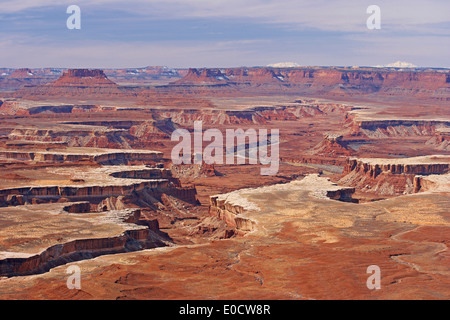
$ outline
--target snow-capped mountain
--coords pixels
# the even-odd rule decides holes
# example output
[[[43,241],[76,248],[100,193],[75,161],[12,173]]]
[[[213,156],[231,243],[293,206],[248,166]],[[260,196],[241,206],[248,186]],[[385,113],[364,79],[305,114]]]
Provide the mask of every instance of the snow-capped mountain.
[[[417,66],[411,63],[402,61],[396,61],[396,62],[385,65],[378,65],[374,67],[389,68],[417,68]]]
[[[279,62],[281,63],[270,64],[266,66],[268,67],[281,68],[285,68],[300,67],[300,65],[296,63],[292,62]]]

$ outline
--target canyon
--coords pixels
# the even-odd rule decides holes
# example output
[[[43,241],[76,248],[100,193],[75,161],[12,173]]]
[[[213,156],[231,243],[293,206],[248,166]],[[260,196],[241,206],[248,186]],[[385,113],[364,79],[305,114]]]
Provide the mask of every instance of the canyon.
[[[4,69],[0,84],[0,299],[417,299],[449,299],[449,272],[450,116],[450,72],[446,69],[406,69],[351,67],[259,67],[174,69],[165,67],[147,67],[134,69]],[[274,175],[260,175],[265,164],[247,158],[253,146],[248,139],[238,140],[235,151],[242,147],[246,161],[229,163],[174,163],[171,153],[179,142],[170,139],[178,128],[190,133],[200,121],[203,133],[213,129],[224,133],[230,129],[279,131],[279,168]],[[72,265],[80,266],[82,274],[82,289],[67,289],[65,270]],[[382,290],[368,290],[366,268],[377,264],[382,270]]]

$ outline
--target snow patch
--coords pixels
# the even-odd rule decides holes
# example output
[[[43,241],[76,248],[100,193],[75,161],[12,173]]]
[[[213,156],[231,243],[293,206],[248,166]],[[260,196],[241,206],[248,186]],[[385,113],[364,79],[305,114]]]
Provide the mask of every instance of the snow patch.
[[[300,65],[294,62],[281,62],[279,63],[271,64],[267,65],[267,67],[282,68],[287,68],[300,67]]]

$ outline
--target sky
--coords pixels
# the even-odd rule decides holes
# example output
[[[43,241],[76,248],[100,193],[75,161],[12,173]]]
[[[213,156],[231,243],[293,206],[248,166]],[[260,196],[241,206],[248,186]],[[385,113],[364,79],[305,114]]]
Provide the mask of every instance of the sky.
[[[282,62],[292,62],[304,66],[366,66],[383,65],[399,61],[405,61],[421,67],[450,67],[450,0],[205,0],[0,0],[0,67],[16,68],[25,67],[35,68],[48,67],[71,68],[136,68],[148,66],[166,66],[175,68],[261,66]],[[69,5],[77,5],[81,10],[81,29],[67,29],[66,22],[70,15],[66,12]],[[368,29],[366,21],[372,15],[366,11],[371,4],[380,7],[380,29]]]

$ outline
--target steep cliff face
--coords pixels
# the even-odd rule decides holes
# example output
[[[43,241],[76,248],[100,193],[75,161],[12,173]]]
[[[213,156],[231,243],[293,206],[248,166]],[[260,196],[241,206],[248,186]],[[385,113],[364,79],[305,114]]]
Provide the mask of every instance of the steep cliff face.
[[[445,174],[449,169],[450,165],[449,160],[449,156],[429,156],[425,157],[421,157],[402,159],[349,159],[344,169],[344,174],[347,174],[353,171],[363,173],[375,178],[381,173],[400,174],[415,174],[419,175],[440,174]]]
[[[145,200],[145,195],[150,196],[155,200],[160,200],[162,195],[166,194],[191,204],[197,204],[195,187],[182,187],[163,179],[159,180],[151,180],[134,184],[124,185],[89,186],[83,187],[68,186],[64,187],[53,186],[43,187],[28,187],[4,189],[0,190],[0,206],[13,206],[37,203],[44,203],[61,201],[61,199],[76,201],[82,201],[87,199],[92,202],[100,202],[99,208],[116,208],[118,198],[123,197],[128,197],[133,201]],[[88,207],[78,206],[68,208],[68,210],[75,210],[86,211]]]
[[[105,149],[105,152],[99,153],[82,153],[52,152],[51,151],[45,152],[32,152],[10,151],[0,151],[0,159],[9,159],[26,161],[49,162],[57,163],[60,162],[72,162],[85,161],[94,162],[100,164],[125,164],[131,161],[155,162],[160,160],[162,156],[161,152],[152,151],[124,150],[113,151]]]
[[[402,159],[349,159],[344,167],[343,177],[339,180],[339,184],[355,187],[358,191],[375,193],[381,195],[391,195],[407,194],[416,192],[421,188],[417,186],[418,181],[416,176],[421,175],[426,175],[445,174],[449,171],[450,165],[450,158],[447,156],[431,156],[427,157],[421,157]]]
[[[450,121],[441,120],[425,120],[403,119],[390,119],[385,120],[353,120],[352,127],[352,134],[356,135],[363,134],[370,138],[375,139],[393,137],[403,137],[426,136],[433,136],[437,130],[450,128]],[[351,117],[347,119],[350,121]]]
[[[102,255],[134,251],[151,248],[166,246],[164,240],[154,231],[147,227],[132,225],[131,224],[136,222],[128,219],[130,216],[135,218],[140,215],[140,210],[124,209],[122,214],[130,225],[130,228],[119,235],[106,238],[88,239],[79,239],[60,244],[54,245],[50,247],[38,254],[24,254],[19,257],[13,254],[6,258],[0,259],[0,276],[7,277],[28,275],[46,272],[56,266],[79,260],[90,259]]]

